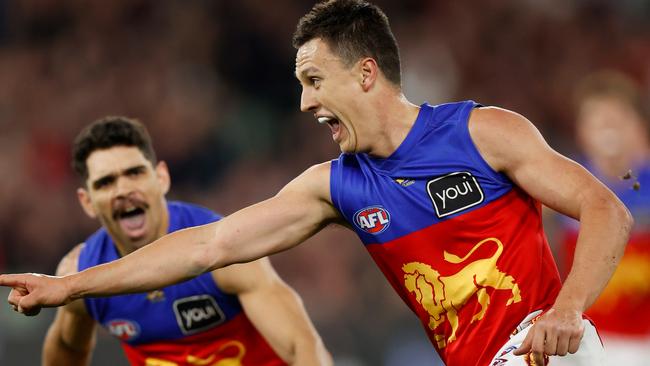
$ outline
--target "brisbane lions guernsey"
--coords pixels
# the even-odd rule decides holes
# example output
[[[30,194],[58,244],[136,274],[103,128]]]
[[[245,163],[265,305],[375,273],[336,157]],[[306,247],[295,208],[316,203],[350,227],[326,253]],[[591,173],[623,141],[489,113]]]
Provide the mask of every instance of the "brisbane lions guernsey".
[[[120,340],[127,357],[132,365],[160,366],[201,365],[229,365],[272,366],[285,364],[274,352],[246,316],[237,297],[221,291],[209,272],[191,280],[147,293],[84,299],[88,313],[111,334]],[[118,251],[106,230],[102,228],[89,238],[80,254],[78,267],[79,271],[118,259]],[[168,202],[169,232],[216,221],[220,217],[204,208],[181,202]]]
[[[493,170],[483,159],[471,139],[468,129],[469,114],[479,105],[471,101],[433,106],[424,103],[411,130],[396,152],[386,159],[377,159],[364,154],[343,154],[331,165],[331,196],[334,204],[358,235],[374,260],[403,300],[420,319],[431,341],[445,363],[450,366],[487,365],[523,319],[534,310],[546,310],[551,306],[561,286],[558,272],[542,228],[540,204],[517,187],[504,175]]]

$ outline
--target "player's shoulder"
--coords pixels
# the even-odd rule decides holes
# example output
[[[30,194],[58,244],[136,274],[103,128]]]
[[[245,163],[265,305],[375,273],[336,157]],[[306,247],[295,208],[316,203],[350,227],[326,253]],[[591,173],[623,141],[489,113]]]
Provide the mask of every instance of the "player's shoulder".
[[[468,123],[469,135],[483,157],[490,162],[491,158],[504,159],[516,159],[528,151],[535,151],[537,147],[546,147],[543,138],[535,126],[526,118],[522,115],[513,111],[497,107],[481,107],[473,110]]]
[[[471,137],[477,145],[481,145],[498,149],[504,149],[508,150],[514,147],[530,147],[529,144],[542,141],[542,136],[532,122],[522,115],[516,112],[506,109],[498,107],[480,107],[473,110],[470,116],[468,128]]]
[[[327,161],[322,163],[312,165],[299,175],[294,181],[300,184],[316,185],[320,185],[324,182],[329,181],[330,170],[332,169],[332,161]]]
[[[474,132],[484,134],[488,134],[492,132],[504,130],[508,131],[510,130],[519,128],[529,122],[524,116],[514,111],[494,106],[482,106],[473,109],[470,116],[469,123],[470,132]]]
[[[331,202],[330,195],[330,179],[331,161],[325,162],[313,165],[307,169],[297,177],[287,184],[277,195],[282,195],[286,193],[297,193],[306,198],[314,198],[320,201],[324,201]]]
[[[58,276],[63,276],[73,274],[78,272],[78,265],[81,251],[82,251],[86,244],[85,242],[77,245],[68,252],[60,261],[57,267],[56,274]]]

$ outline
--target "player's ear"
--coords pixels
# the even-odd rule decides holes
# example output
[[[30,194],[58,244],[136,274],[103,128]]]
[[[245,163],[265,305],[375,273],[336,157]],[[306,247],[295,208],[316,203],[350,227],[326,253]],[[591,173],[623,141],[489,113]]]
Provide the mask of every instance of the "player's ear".
[[[365,58],[360,61],[360,74],[361,76],[360,83],[364,91],[368,91],[374,84],[378,76],[379,71],[377,63],[373,58]]]
[[[156,169],[157,178],[161,185],[162,190],[164,194],[168,193],[171,185],[171,181],[169,172],[167,164],[163,161],[159,161],[156,166],[155,171]]]
[[[97,217],[96,213],[92,205],[89,193],[86,189],[80,187],[80,188],[77,189],[77,193],[78,199],[85,213],[90,217],[94,219]]]

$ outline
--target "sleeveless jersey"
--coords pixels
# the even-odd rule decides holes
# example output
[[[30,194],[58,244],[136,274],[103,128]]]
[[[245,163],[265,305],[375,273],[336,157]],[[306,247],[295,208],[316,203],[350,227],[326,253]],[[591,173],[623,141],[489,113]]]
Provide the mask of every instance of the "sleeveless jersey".
[[[378,266],[405,303],[418,315],[431,341],[445,363],[450,366],[487,365],[522,320],[532,311],[549,309],[561,287],[558,272],[542,228],[540,204],[514,185],[506,176],[491,169],[481,156],[471,139],[467,125],[470,113],[478,105],[471,101],[433,106],[424,103],[415,122],[406,138],[394,153],[386,159],[377,159],[364,154],[343,154],[331,164],[331,195],[333,203],[355,231]]]
[[[132,365],[161,366],[190,365],[285,365],[258,332],[245,314],[237,297],[221,291],[210,273],[205,273],[191,280],[148,293],[134,294],[100,298],[84,298],[87,313],[111,334],[120,340],[127,357]],[[115,245],[105,229],[101,228],[88,239],[80,254],[78,265],[79,271],[118,259],[119,255]],[[211,211],[201,207],[181,202],[169,202],[167,206],[169,214],[169,232],[216,221],[220,218]]]
[[[587,163],[585,166],[610,188],[628,208],[635,220],[634,226],[624,254],[614,274],[606,287],[594,304],[585,313],[590,316],[601,331],[628,336],[638,336],[645,339],[650,335],[650,287],[649,283],[650,275],[650,189],[650,160],[632,170],[635,178],[628,180],[610,180]],[[579,224],[576,220],[562,217],[562,239],[565,256],[564,268],[568,269],[572,262],[578,234]],[[637,191],[632,188],[636,179],[641,186]]]

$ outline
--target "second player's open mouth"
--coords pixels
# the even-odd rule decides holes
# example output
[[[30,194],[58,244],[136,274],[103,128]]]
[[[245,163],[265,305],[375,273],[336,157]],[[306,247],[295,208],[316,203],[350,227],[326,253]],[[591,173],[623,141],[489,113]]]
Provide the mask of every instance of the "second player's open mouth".
[[[139,238],[144,236],[146,232],[146,217],[144,208],[136,207],[130,207],[126,209],[115,214],[117,221],[124,233],[128,235],[131,238]]]

